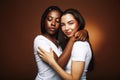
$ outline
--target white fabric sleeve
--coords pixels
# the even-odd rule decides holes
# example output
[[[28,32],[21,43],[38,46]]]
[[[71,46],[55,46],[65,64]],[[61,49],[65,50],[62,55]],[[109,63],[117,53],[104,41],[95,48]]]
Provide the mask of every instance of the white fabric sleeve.
[[[50,51],[50,47],[48,43],[44,40],[37,37],[34,41],[34,51],[37,51],[38,46],[45,50],[49,52]]]
[[[38,36],[37,36],[34,41],[34,52],[36,60],[36,62],[39,62],[41,58],[39,56],[37,52],[38,46],[45,50],[49,52],[50,50],[49,51],[50,47],[49,44],[44,40],[42,39]]]
[[[85,60],[87,53],[87,47],[85,42],[78,41],[74,43],[71,56],[72,58],[71,57],[72,61],[85,61]]]

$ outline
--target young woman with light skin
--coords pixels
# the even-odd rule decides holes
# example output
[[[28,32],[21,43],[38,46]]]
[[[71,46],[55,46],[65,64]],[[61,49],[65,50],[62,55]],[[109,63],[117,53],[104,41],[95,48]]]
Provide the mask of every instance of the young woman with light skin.
[[[64,70],[59,66],[54,58],[53,50],[51,49],[50,48],[50,52],[48,52],[43,49],[39,47],[38,50],[38,52],[43,61],[44,61],[50,65],[59,75],[63,80],[85,80],[87,79],[86,74],[88,70],[89,65],[92,65],[88,63],[92,62],[91,61],[93,56],[92,57],[92,53],[91,44],[90,46],[89,42],[85,41],[85,42],[80,41],[76,41],[73,46],[70,59],[69,60],[65,70]],[[73,9],[69,9],[64,12],[63,13],[62,17],[61,18],[61,27],[63,32],[67,38],[70,38],[74,36],[77,31],[83,29],[85,26],[85,22],[83,18],[77,10]]]
[[[70,38],[67,45],[66,44],[66,49],[64,49],[63,53],[61,49],[61,48],[58,42],[60,41],[57,39],[60,26],[60,21],[62,13],[61,9],[59,7],[55,6],[49,6],[45,11],[42,16],[41,21],[41,27],[40,25],[41,31],[41,35],[37,35],[34,40],[34,51],[35,59],[37,64],[38,70],[37,76],[36,76],[35,80],[60,80],[60,78],[52,68],[47,64],[43,61],[42,61],[37,52],[38,46],[41,47],[46,50],[49,51],[49,48],[53,48],[51,49],[55,52],[54,56],[57,63],[63,68],[65,67],[69,59],[71,53],[71,49],[76,39],[83,40],[87,39],[86,38],[87,32],[86,30],[81,30],[76,33],[76,35]]]

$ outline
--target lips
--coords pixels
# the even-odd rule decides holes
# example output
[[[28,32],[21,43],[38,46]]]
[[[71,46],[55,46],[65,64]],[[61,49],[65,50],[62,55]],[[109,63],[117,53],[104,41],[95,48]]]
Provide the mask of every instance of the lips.
[[[51,29],[49,30],[54,31],[56,29]]]
[[[70,35],[72,33],[67,31],[65,33],[66,35]]]
[[[57,31],[56,30],[55,28],[50,28],[49,30],[53,32]]]

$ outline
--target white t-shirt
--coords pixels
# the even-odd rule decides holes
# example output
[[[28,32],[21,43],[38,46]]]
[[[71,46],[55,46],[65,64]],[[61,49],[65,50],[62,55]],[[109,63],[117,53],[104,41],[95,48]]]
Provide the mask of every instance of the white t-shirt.
[[[39,46],[49,52],[50,50],[48,49],[52,48],[52,49],[56,54],[59,58],[60,54],[61,56],[62,50],[60,46],[58,47],[51,41],[45,37],[41,35],[39,35],[35,38],[34,43],[34,53],[37,64],[38,69],[38,73],[35,80],[60,80],[60,78],[52,68],[46,63],[42,61],[37,52],[37,50],[38,46]]]
[[[71,73],[71,62],[74,61],[84,61],[85,63],[85,67],[82,75],[80,80],[86,80],[86,74],[90,60],[91,60],[92,54],[90,46],[88,42],[86,41],[84,42],[80,41],[76,41],[73,46],[71,56],[69,61],[67,65],[65,70],[67,71],[65,72]],[[78,68],[79,68],[79,67],[78,66]]]

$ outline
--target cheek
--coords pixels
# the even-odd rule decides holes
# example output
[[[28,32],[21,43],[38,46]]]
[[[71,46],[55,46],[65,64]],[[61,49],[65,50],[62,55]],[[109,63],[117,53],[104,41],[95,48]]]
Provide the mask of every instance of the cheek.
[[[51,24],[51,22],[49,21],[47,21],[47,25],[50,26]]]
[[[78,30],[78,25],[75,25],[70,28],[75,32]]]
[[[62,31],[64,32],[65,31],[65,27],[61,27]]]
[[[60,27],[60,23],[57,23],[56,26],[58,29]]]
[[[45,26],[48,27],[49,26],[49,22],[47,21],[45,21]]]
[[[78,28],[78,25],[75,25],[75,24],[71,26],[71,30],[72,28],[73,30]]]

